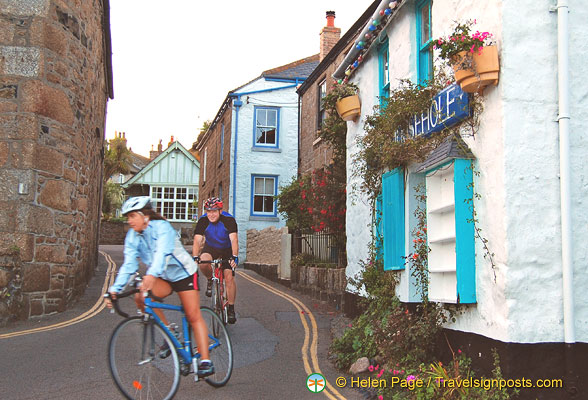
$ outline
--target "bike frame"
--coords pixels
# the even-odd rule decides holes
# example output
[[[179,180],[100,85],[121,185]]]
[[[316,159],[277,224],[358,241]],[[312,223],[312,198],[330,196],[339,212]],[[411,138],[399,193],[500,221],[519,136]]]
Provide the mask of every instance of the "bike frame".
[[[200,358],[201,356],[199,352],[192,356],[191,351],[191,342],[189,332],[189,324],[184,313],[183,306],[171,305],[157,302],[148,297],[144,299],[145,309],[145,314],[150,316],[168,335],[172,341],[178,353],[185,364],[191,363],[194,358]],[[176,337],[161,320],[153,310],[154,309],[159,309],[175,311],[182,313],[182,328],[184,340],[183,346]],[[209,345],[209,351],[219,346],[219,340],[210,334],[207,336],[214,342]]]
[[[213,262],[214,267],[213,276],[213,281],[218,281],[219,285],[219,289],[221,297],[221,309],[223,310],[227,307],[228,303],[228,298],[225,294],[225,289],[223,285],[224,279],[224,271],[222,267],[222,262]]]

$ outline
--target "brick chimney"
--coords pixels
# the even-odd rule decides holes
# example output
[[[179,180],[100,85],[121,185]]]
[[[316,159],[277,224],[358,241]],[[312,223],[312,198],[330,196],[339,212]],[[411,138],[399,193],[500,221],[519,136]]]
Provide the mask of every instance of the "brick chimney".
[[[334,46],[340,38],[341,32],[340,28],[335,27],[334,23],[335,17],[335,11],[327,11],[326,13],[327,25],[321,30],[320,35],[320,52],[319,61],[322,61],[328,53]]]
[[[157,149],[157,151],[154,151],[152,145],[152,149],[150,152],[150,157],[148,157],[152,160],[162,153],[162,141],[160,138],[159,143]]]

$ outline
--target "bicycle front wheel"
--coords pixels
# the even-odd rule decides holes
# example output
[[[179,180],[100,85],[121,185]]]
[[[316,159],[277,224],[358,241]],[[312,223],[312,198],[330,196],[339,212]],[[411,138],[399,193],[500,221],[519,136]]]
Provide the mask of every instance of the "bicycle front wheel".
[[[142,317],[134,317],[123,321],[116,327],[111,337],[109,345],[109,367],[116,386],[127,399],[167,400],[173,398],[179,386],[180,373],[178,356],[172,341],[162,328],[152,321],[145,322]],[[172,349],[171,353],[163,351],[167,348]]]
[[[207,307],[201,307],[201,314],[208,327],[209,347],[210,358],[213,363],[215,369],[215,373],[205,378],[206,382],[215,387],[220,387],[225,385],[229,380],[232,373],[233,365],[233,354],[231,341],[226,327],[216,313],[211,309]],[[191,340],[195,347],[196,340],[191,329]]]

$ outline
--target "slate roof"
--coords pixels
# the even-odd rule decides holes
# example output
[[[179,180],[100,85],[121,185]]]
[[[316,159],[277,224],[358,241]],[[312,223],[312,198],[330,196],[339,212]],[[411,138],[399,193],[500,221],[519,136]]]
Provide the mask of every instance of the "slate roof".
[[[270,78],[286,79],[307,78],[319,64],[319,55],[318,54],[275,68],[265,71],[261,74],[263,77]]]
[[[435,149],[428,156],[417,168],[417,172],[422,172],[433,168],[443,163],[452,159],[475,159],[474,155],[467,145],[459,135],[451,135],[445,140]]]

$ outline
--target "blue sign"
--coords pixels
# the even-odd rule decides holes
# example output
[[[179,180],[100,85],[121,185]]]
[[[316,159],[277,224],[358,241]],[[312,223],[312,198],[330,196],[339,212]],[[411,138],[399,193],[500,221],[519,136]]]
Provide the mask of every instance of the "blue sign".
[[[457,123],[470,115],[469,95],[463,91],[458,84],[452,84],[441,91],[434,97],[430,107],[426,111],[416,115],[411,119],[412,137],[422,136],[427,136],[435,132],[438,132]]]

